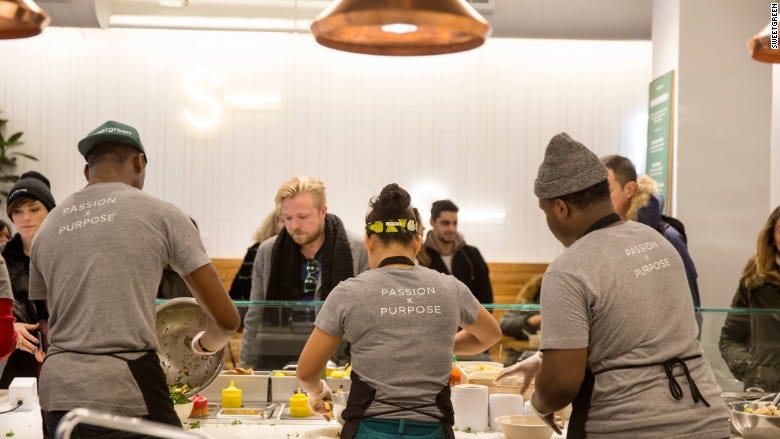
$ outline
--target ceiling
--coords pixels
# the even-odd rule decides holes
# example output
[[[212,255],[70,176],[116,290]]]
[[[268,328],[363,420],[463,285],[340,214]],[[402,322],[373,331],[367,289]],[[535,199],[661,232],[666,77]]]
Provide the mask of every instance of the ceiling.
[[[190,0],[186,7],[163,7],[160,2],[173,0],[38,0],[39,4],[52,16],[52,25],[72,27],[125,27],[272,31],[296,31],[307,32],[311,20],[331,2],[326,0]],[[631,40],[650,40],[651,27],[652,0],[469,0],[493,24],[493,37]]]

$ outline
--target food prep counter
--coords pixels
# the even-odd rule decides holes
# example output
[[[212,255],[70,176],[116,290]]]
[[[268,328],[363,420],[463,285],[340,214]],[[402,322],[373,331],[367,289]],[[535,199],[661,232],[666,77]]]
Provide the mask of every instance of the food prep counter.
[[[272,414],[267,418],[260,416],[227,416],[220,414],[220,405],[209,403],[208,417],[195,419],[189,418],[183,422],[186,429],[198,428],[218,439],[287,439],[291,438],[302,439],[328,439],[337,438],[342,427],[335,421],[326,421],[318,416],[303,418],[290,418],[288,404],[245,404],[244,408],[266,409],[272,405]],[[477,433],[455,431],[455,437],[461,439],[505,439],[504,435],[499,432],[487,432]],[[553,434],[551,438],[565,438],[565,431],[563,436]]]

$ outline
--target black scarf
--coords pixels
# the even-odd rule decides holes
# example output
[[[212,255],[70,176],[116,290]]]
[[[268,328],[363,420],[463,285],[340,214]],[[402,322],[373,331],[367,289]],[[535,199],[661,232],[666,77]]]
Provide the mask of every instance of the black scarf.
[[[266,296],[266,300],[284,300],[293,301],[301,299],[303,289],[301,277],[301,269],[304,259],[300,251],[300,247],[283,228],[277,237],[272,250],[271,268]],[[321,250],[320,297],[322,301],[339,282],[354,276],[351,246],[342,222],[339,218],[331,214],[327,214],[325,218],[324,242]]]

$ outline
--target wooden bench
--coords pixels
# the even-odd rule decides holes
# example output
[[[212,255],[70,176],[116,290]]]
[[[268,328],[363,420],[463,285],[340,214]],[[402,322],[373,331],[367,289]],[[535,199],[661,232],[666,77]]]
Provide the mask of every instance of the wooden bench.
[[[516,297],[523,285],[536,275],[545,272],[548,263],[513,263],[495,262],[488,263],[495,304],[515,304]],[[242,259],[222,258],[214,258],[212,260],[226,289],[229,290],[232,282],[242,263]],[[493,347],[490,352],[495,361],[499,361],[504,348],[500,348],[499,344],[505,346],[516,344],[515,340],[505,336],[502,342]],[[240,335],[230,342],[233,350],[237,358],[240,347]],[[504,314],[505,310],[494,310],[493,315],[497,320]],[[230,358],[226,358],[226,366],[232,367]]]

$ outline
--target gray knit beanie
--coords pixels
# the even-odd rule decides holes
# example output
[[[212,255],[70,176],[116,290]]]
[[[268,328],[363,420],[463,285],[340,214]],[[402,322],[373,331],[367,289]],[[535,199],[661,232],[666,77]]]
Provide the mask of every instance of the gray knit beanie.
[[[608,175],[607,168],[596,155],[581,143],[573,139],[567,133],[561,133],[554,136],[550,141],[546,149],[544,159],[540,166],[534,186],[534,194],[541,199],[552,199],[580,191],[606,180]]]

